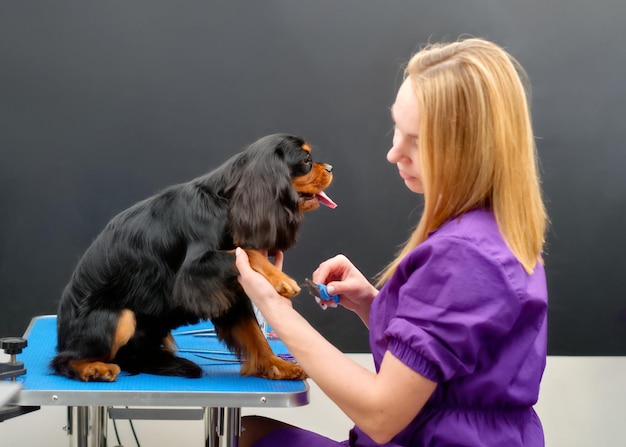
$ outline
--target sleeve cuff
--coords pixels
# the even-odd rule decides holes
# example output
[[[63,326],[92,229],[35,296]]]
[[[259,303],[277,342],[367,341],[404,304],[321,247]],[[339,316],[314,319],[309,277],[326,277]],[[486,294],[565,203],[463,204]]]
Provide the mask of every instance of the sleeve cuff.
[[[421,375],[430,380],[437,383],[442,382],[443,376],[441,371],[437,364],[426,358],[410,346],[397,339],[391,339],[387,349],[397,358],[403,363]]]

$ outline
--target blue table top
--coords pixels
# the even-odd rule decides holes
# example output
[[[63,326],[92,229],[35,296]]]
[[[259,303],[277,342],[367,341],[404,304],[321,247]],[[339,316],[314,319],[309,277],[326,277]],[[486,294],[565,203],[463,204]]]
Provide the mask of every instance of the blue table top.
[[[55,375],[48,364],[55,354],[56,342],[56,316],[35,317],[25,335],[28,340],[28,346],[16,359],[24,363],[28,373],[16,379],[23,387],[19,401],[21,405],[101,406],[114,405],[153,406],[250,407],[288,407],[308,404],[308,386],[306,381],[281,381],[250,377],[244,377],[239,374],[240,364],[232,361],[236,358],[224,352],[228,349],[214,337],[179,334],[187,331],[212,328],[211,322],[202,322],[196,325],[181,327],[174,331],[174,337],[180,351],[177,355],[190,359],[203,369],[203,377],[196,379],[142,374],[132,375],[122,372],[115,382],[82,382]],[[269,339],[269,343],[276,354],[289,354],[282,341]],[[194,353],[189,350],[220,351],[217,353]]]

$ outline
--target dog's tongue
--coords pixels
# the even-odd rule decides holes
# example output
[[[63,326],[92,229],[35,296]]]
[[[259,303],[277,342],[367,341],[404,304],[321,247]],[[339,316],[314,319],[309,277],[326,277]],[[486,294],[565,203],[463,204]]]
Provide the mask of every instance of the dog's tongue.
[[[316,193],[316,197],[320,203],[332,209],[337,208],[337,204],[323,191],[317,194]]]

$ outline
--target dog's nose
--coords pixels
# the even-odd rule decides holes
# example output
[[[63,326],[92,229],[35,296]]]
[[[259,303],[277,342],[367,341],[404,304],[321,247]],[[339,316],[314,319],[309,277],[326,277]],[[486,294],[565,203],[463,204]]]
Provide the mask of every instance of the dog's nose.
[[[329,164],[325,164],[325,170],[330,173],[333,171],[333,166]]]

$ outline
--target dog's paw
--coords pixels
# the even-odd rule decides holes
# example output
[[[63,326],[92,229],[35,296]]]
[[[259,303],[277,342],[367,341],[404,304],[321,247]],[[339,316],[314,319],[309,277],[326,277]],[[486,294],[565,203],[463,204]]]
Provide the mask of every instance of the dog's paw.
[[[280,360],[282,361],[280,365],[274,365],[270,368],[269,373],[267,378],[274,380],[303,380],[307,378],[307,375],[301,367],[292,363]]]
[[[283,380],[303,380],[309,377],[300,366],[292,363],[285,360],[280,360],[280,364],[274,365],[271,371],[270,375],[270,379]]]
[[[264,361],[252,364],[250,363],[245,363],[242,365],[241,374],[248,376],[255,376],[273,380],[303,380],[309,377],[300,366],[291,362],[284,360],[276,356],[269,357],[271,358],[264,359]]]
[[[245,250],[249,257],[250,265],[252,269],[258,272],[266,278],[280,295],[287,298],[291,298],[297,295],[301,290],[296,281],[295,281],[268,261],[267,257],[259,252],[258,250]]]
[[[79,379],[86,382],[91,381],[99,381],[112,382],[116,380],[121,371],[120,367],[115,364],[99,362],[82,363],[76,370]]]
[[[286,277],[274,284],[276,291],[282,296],[287,298],[291,298],[299,294],[301,290],[297,283],[292,278]]]

